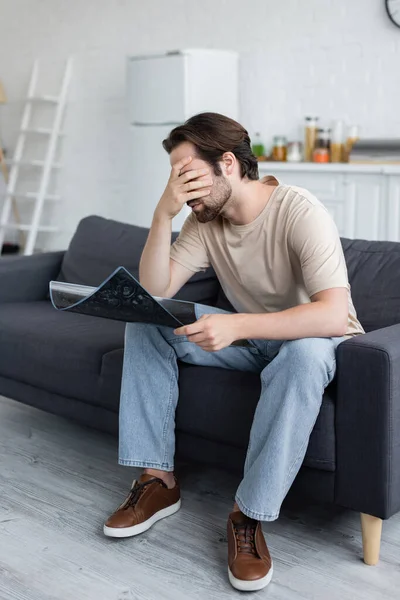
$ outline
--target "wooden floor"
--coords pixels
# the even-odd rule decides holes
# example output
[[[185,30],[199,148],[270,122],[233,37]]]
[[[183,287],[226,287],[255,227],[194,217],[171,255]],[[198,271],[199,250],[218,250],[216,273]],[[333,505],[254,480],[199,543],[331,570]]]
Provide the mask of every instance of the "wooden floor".
[[[237,481],[234,476],[201,467],[182,467],[183,507],[179,513],[159,523],[148,532],[136,538],[124,540],[106,539],[102,533],[103,520],[123,499],[136,471],[116,466],[117,444],[115,439],[6,399],[0,399],[0,600],[194,600],[238,598],[241,594],[232,589],[227,581],[225,524]],[[358,515],[338,508],[290,506],[277,522],[265,525],[264,529],[274,562],[275,573],[273,581],[266,590],[245,596],[278,600],[392,600],[400,598],[400,515],[384,524],[381,561],[378,567],[366,567],[361,560],[361,540]]]

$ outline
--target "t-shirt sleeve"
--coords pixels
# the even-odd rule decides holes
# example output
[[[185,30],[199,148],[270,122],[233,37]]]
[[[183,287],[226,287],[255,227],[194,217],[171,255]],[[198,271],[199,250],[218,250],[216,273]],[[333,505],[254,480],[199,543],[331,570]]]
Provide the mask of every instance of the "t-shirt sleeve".
[[[206,248],[200,236],[198,223],[195,215],[189,215],[184,224],[177,239],[171,247],[170,258],[193,272],[204,271],[210,266],[210,262]]]
[[[325,208],[320,204],[310,204],[306,200],[293,211],[288,239],[292,249],[299,260],[304,282],[307,292],[310,297],[319,292],[327,289],[339,287],[348,287],[348,278],[346,265],[338,231],[333,220]]]

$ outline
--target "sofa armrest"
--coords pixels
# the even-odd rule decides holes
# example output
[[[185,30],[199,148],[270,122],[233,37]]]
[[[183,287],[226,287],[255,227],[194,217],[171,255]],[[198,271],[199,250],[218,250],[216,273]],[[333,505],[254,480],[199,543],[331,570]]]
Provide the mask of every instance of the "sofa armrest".
[[[400,324],[399,324],[358,336],[339,345],[337,352],[337,390],[336,425],[337,465],[335,495],[337,503],[350,508],[385,519],[400,510]]]
[[[60,270],[62,260],[64,255],[64,251],[59,251],[28,256],[4,257],[0,258],[0,303],[13,302],[25,302],[43,300],[47,297],[50,280],[56,278]]]

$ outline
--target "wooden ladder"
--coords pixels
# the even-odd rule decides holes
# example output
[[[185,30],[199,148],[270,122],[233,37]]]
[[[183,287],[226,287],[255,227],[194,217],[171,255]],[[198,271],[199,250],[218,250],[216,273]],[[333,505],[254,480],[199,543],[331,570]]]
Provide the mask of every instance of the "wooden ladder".
[[[72,73],[73,61],[71,57],[67,60],[64,72],[59,96],[41,95],[36,95],[36,91],[39,73],[39,64],[38,59],[34,62],[20,128],[12,161],[6,161],[10,166],[10,171],[6,181],[7,185],[4,202],[0,218],[0,248],[2,248],[5,236],[7,230],[15,230],[26,235],[26,242],[23,249],[23,255],[32,255],[35,249],[37,238],[39,232],[56,232],[60,228],[41,224],[45,200],[56,201],[61,199],[58,195],[48,193],[49,185],[53,169],[59,169],[61,165],[55,162],[55,158],[59,139],[62,134],[61,130]],[[44,160],[24,160],[24,152],[27,138],[32,135],[46,136],[48,140]],[[35,105],[44,103],[54,106],[54,119],[52,125],[49,129],[45,128],[31,127]],[[18,183],[26,168],[36,169],[39,173],[37,191],[18,193]],[[23,224],[18,217],[17,201],[33,201],[30,222]],[[12,208],[14,213],[14,218],[12,218]]]

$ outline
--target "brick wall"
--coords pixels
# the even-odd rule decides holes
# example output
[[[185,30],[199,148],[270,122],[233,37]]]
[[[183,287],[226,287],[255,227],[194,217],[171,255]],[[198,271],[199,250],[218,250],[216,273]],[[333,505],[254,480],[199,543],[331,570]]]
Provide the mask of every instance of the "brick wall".
[[[0,112],[0,125],[6,145],[12,149],[33,57],[44,60],[44,92],[55,88],[63,60],[70,52],[76,56],[74,79],[67,119],[63,163],[59,184],[64,199],[61,204],[48,210],[49,222],[60,223],[63,229],[62,234],[43,237],[41,246],[51,248],[65,247],[79,219],[92,212],[123,220],[127,217],[129,203],[134,201],[134,190],[128,190],[127,175],[129,167],[127,124],[125,100],[125,55],[185,47],[211,47],[237,49],[241,54],[241,119],[251,133],[260,130],[267,144],[278,133],[298,139],[304,115],[310,113],[320,115],[328,125],[331,118],[342,118],[360,125],[364,136],[400,136],[400,32],[387,19],[383,0],[251,0],[245,2],[237,0],[153,0],[149,2],[130,0],[0,0],[0,77],[6,85],[10,101]]]

